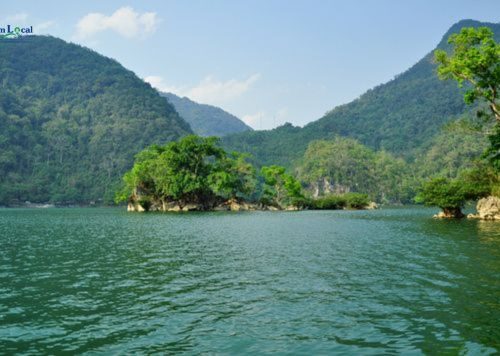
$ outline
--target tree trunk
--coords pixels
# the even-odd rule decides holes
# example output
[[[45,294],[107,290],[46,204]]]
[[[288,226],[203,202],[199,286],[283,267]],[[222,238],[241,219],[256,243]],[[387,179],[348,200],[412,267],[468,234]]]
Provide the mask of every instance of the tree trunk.
[[[490,108],[496,119],[497,123],[500,122],[500,106],[494,103],[490,103]]]

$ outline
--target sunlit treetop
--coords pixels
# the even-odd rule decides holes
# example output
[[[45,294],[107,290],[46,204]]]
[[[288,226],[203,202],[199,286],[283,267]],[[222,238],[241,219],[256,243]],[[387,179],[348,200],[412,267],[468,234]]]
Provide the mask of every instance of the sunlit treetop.
[[[473,86],[466,91],[464,99],[469,105],[481,97],[488,102],[489,107],[497,122],[500,122],[500,104],[499,100],[500,92],[500,44],[495,41],[493,32],[489,27],[471,28],[464,28],[457,34],[452,34],[449,38],[447,42],[453,46],[450,54],[443,50],[435,50],[435,60],[439,64],[438,73],[441,79],[455,79],[461,87],[465,81],[469,83]]]

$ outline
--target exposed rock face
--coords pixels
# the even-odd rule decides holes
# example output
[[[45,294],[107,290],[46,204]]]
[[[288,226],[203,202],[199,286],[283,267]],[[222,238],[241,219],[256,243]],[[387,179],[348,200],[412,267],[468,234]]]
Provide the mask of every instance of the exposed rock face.
[[[379,208],[379,207],[377,203],[372,201],[372,202],[369,203],[365,208],[365,209],[370,210],[374,210]]]
[[[127,211],[132,212],[158,211],[165,212],[177,212],[200,211],[212,210],[215,211],[238,211],[261,210],[265,210],[265,207],[259,205],[233,199],[223,202],[215,206],[210,206],[208,207],[202,204],[194,203],[167,202],[159,201],[155,201],[144,203],[140,196],[134,195],[127,205]]]
[[[320,179],[314,183],[311,187],[313,191],[313,198],[317,198],[323,195],[333,194],[338,195],[344,194],[350,192],[350,187],[338,184],[331,182],[327,177],[323,177],[325,178]]]
[[[483,198],[479,200],[476,207],[477,211],[477,214],[470,214],[466,217],[471,218],[486,220],[500,220],[500,198],[492,196],[488,196],[490,197]]]
[[[232,211],[243,211],[256,210],[260,210],[260,207],[256,204],[249,203],[244,201],[240,201],[235,199],[231,199],[219,205],[213,210]]]
[[[140,204],[132,202],[129,202],[127,206],[127,211],[130,212],[144,212],[145,210]]]

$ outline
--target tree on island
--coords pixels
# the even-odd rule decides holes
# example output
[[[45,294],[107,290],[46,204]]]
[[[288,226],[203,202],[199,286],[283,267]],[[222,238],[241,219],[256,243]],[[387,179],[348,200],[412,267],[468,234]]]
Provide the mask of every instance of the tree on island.
[[[287,173],[284,167],[273,165],[271,166],[266,166],[262,167],[261,172],[264,182],[262,201],[270,205],[276,206],[281,208],[289,206],[300,206],[305,204],[305,200],[300,182],[291,175]]]
[[[301,207],[306,206],[300,182],[286,172],[285,168],[280,166],[262,167],[261,176],[257,177],[255,168],[247,161],[248,155],[235,152],[227,153],[219,145],[219,139],[215,137],[206,138],[191,135],[163,146],[153,145],[139,153],[131,170],[125,174],[123,188],[116,194],[116,203],[127,201],[134,205],[138,204],[145,210],[169,210],[165,207],[174,205],[181,209],[187,205],[195,205],[195,210],[210,210],[218,205],[230,202],[252,201],[282,209],[292,206]],[[261,181],[260,190],[256,188],[258,177]]]
[[[187,204],[198,204],[201,210],[209,209],[222,200],[243,198],[252,191],[255,184],[255,170],[246,160],[246,156],[236,153],[227,154],[218,144],[220,139],[213,137],[205,138],[193,135],[189,135],[178,141],[169,143],[164,146],[154,145],[144,150],[137,155],[133,168],[125,174],[123,189],[117,193],[116,198],[117,203],[127,200],[140,203],[146,211],[154,203],[166,204],[170,202],[176,202],[181,207]]]
[[[424,183],[415,199],[416,202],[423,203],[428,206],[437,206],[442,209],[442,214],[438,215],[439,217],[452,218],[460,218],[464,217],[462,210],[466,203],[489,195],[491,191],[493,182],[497,180],[495,174],[487,167],[479,167],[464,171],[455,179],[450,179],[442,177],[435,178]]]

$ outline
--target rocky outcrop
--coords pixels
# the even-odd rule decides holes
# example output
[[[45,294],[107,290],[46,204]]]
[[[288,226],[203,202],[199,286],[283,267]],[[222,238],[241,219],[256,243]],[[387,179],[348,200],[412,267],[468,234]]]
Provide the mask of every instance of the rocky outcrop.
[[[372,210],[379,209],[379,207],[377,203],[372,201],[372,202],[369,203],[364,209],[368,210]]]
[[[262,210],[260,206],[256,204],[250,203],[244,201],[240,201],[236,199],[231,199],[227,201],[220,204],[214,208],[214,210],[221,211],[243,211],[258,210]]]
[[[488,196],[490,197],[483,198],[479,200],[476,207],[477,213],[475,214],[470,214],[466,217],[470,218],[485,220],[500,220],[500,198],[493,196]]]
[[[460,208],[447,208],[432,217],[434,218],[441,219],[459,219],[465,217]]]
[[[146,210],[146,206],[142,205],[138,202],[129,202],[127,207],[127,211],[132,212],[158,211],[163,212],[179,212],[198,211],[207,210],[200,204],[188,204],[168,203],[164,203],[158,202],[152,203]]]
[[[330,194],[339,195],[345,194],[350,192],[350,187],[335,183],[330,181],[328,177],[324,177],[319,179],[310,186],[310,187],[313,192],[313,198],[317,198],[321,196]]]
[[[127,211],[132,212],[158,211],[161,212],[177,212],[200,211],[239,211],[262,210],[267,210],[268,207],[243,201],[242,200],[232,199],[213,206],[209,206],[201,204],[195,203],[168,202],[158,201],[151,201],[135,196],[128,202]],[[273,208],[268,210],[274,210]]]
[[[139,203],[135,202],[129,202],[127,206],[127,211],[130,212],[144,212],[145,210]]]

